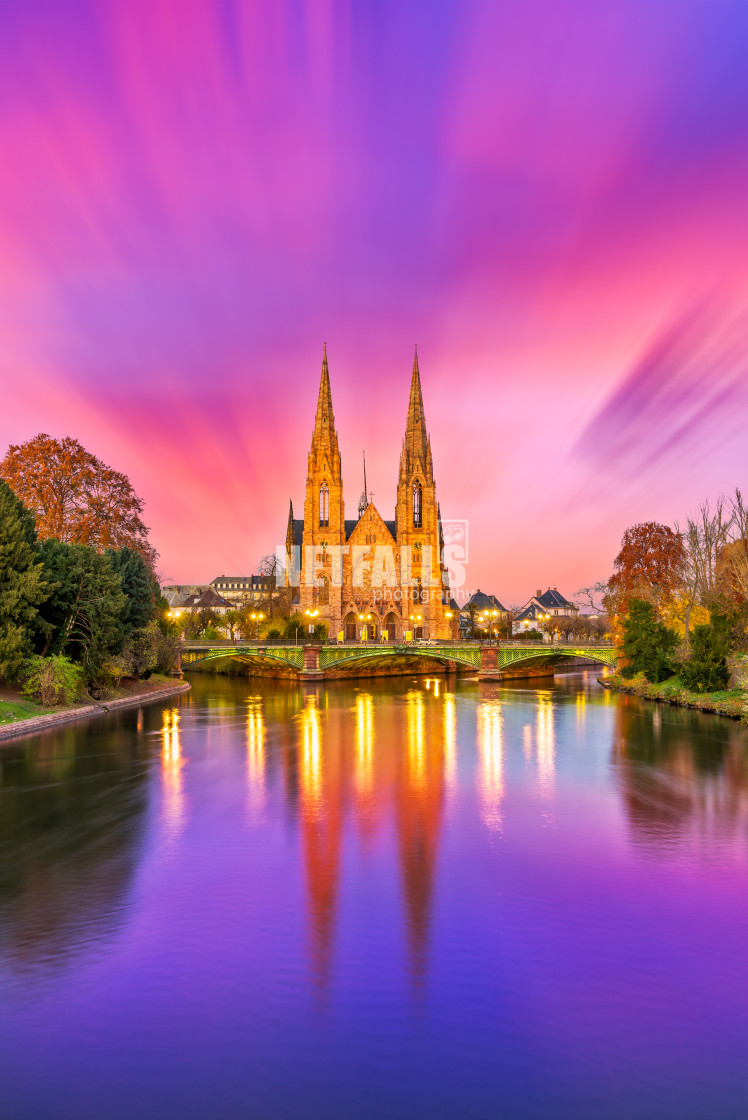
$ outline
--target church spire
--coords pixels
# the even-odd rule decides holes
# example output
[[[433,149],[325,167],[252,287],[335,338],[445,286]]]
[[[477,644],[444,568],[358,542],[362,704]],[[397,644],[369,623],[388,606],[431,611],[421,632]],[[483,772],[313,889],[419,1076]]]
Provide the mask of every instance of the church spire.
[[[326,348],[326,343],[324,343],[323,358],[313,440],[313,446],[321,446],[326,445],[337,450],[337,438],[335,429]]]
[[[418,461],[422,468],[427,472],[431,471],[429,441],[425,421],[417,349],[416,345],[414,356],[406,430],[400,464],[401,474],[408,474]]]
[[[360,496],[358,505],[359,519],[360,520],[367,508],[369,503],[368,500],[366,476],[365,455],[365,450],[363,453],[363,490]]]

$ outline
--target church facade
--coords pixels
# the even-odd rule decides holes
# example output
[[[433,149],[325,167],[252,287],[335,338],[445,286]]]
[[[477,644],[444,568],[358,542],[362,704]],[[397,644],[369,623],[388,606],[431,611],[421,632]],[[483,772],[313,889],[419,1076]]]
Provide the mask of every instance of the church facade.
[[[408,410],[398,473],[394,519],[386,521],[368,497],[365,480],[355,519],[346,519],[341,461],[333,412],[327,356],[325,346],[314,429],[309,453],[303,519],[295,518],[290,502],[285,551],[285,581],[298,587],[298,610],[327,623],[332,639],[398,641],[413,639],[447,639],[455,635],[456,620],[449,608],[448,574],[443,564],[443,540],[440,511],[436,495],[431,446],[425,422],[417,350],[414,356]]]

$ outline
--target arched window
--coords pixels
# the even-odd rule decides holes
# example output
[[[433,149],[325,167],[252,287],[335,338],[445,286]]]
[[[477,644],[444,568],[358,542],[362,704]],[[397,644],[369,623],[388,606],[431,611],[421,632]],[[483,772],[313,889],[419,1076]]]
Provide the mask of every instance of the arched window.
[[[329,492],[327,483],[324,481],[320,489],[319,512],[319,523],[320,527],[329,527]]]
[[[420,483],[416,480],[413,486],[413,526],[417,528],[422,528],[422,489]]]

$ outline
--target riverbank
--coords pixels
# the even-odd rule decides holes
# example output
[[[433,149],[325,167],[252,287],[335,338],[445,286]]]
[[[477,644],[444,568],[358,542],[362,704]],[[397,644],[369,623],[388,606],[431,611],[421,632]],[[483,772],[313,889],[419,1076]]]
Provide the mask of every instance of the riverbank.
[[[82,719],[106,715],[110,712],[153,702],[188,691],[191,687],[189,682],[160,677],[153,677],[146,681],[135,681],[122,685],[111,699],[73,705],[65,708],[45,709],[21,697],[4,693],[0,701],[0,743],[9,739],[46,730],[52,727]]]
[[[693,693],[685,688],[679,677],[675,676],[664,682],[653,684],[646,680],[642,674],[629,680],[624,679],[616,672],[603,678],[599,678],[599,682],[604,688],[629,694],[654,701],[720,715],[748,724],[748,691],[739,688],[704,694]]]

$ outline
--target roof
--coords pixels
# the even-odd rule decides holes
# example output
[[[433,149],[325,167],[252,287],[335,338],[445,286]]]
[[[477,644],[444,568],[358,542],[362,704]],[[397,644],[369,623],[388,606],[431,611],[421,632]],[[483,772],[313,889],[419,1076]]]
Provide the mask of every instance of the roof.
[[[556,588],[549,589],[541,595],[535,597],[542,606],[548,608],[554,608],[573,607],[573,604],[566,599]]]
[[[187,609],[194,610],[209,608],[222,608],[231,609],[233,604],[210,588],[198,596],[190,595],[182,605]]]
[[[293,519],[293,541],[294,545],[301,545],[303,540],[304,524],[304,518],[300,519]],[[348,540],[359,523],[360,519],[345,519],[344,525],[345,529],[345,538]],[[396,528],[396,521],[392,520],[383,522],[395,541],[397,539]]]
[[[496,609],[506,613],[506,608],[501,604],[497,597],[483,592],[478,589],[470,598],[462,609],[467,610],[472,606],[479,610]]]
[[[265,583],[273,580],[273,576],[255,575],[246,576],[226,575],[216,576],[211,582],[212,587],[220,581],[228,581],[246,583],[250,583],[253,585],[261,586]]]
[[[514,621],[518,622],[529,621],[537,621],[538,615],[542,612],[538,605],[533,601],[518,614],[514,617]]]

